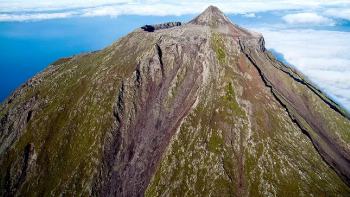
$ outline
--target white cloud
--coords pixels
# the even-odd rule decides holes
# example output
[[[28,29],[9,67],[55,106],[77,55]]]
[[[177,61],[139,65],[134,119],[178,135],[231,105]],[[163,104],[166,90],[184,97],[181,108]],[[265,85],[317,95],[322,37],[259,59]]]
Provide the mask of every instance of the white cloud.
[[[245,17],[251,18],[256,17],[254,13],[251,13],[243,15]]]
[[[30,21],[28,20],[34,21],[50,19],[61,18],[68,18],[74,16],[74,12],[66,12],[62,13],[46,13],[30,14],[14,15],[4,14],[0,14],[0,21],[9,21],[7,22],[16,21]]]
[[[272,49],[282,54],[287,62],[294,66],[325,92],[350,111],[350,47],[346,41],[350,39],[350,32],[327,31],[305,30],[289,30],[275,31],[268,29],[256,29],[254,30],[263,33],[266,42],[266,46],[268,49]]]
[[[107,5],[112,5],[112,4],[116,5],[124,3],[130,3],[134,1],[130,0],[101,0],[97,1],[91,0],[81,0],[69,1],[65,0],[59,1],[35,0],[25,1],[21,0],[12,0],[14,1],[10,1],[0,2],[0,12],[39,12],[56,11],[61,10],[74,9],[89,8],[102,6]]]
[[[95,8],[89,8],[81,10],[81,16],[85,17],[104,16],[109,16],[114,17],[122,15],[140,15],[159,16],[163,16],[172,15],[179,16],[187,14],[191,14],[196,12],[200,13],[202,11],[206,8],[190,7],[185,7],[181,8],[181,9],[177,6],[166,4],[145,5],[141,4],[124,4],[126,5],[118,6],[106,6]]]
[[[298,26],[310,25],[323,26],[334,26],[335,24],[335,22],[331,19],[321,16],[315,13],[299,13],[297,14],[288,14],[282,17],[282,19],[286,21],[288,24]]]
[[[343,19],[350,20],[350,8],[348,9],[330,9],[324,12],[323,14],[331,17]]]
[[[267,1],[261,0],[252,0],[248,1],[242,0],[236,0],[233,2],[229,2],[221,0],[205,1],[200,1],[180,0],[175,2],[168,0],[158,1],[160,0],[99,0],[101,1],[88,0],[66,1],[32,0],[26,1],[18,0],[0,2],[0,14],[5,14],[9,15],[9,18],[25,18],[21,15],[26,15],[31,14],[31,17],[27,16],[28,20],[32,20],[30,18],[36,18],[35,14],[47,14],[52,12],[65,14],[74,10],[76,14],[70,17],[91,16],[109,16],[114,17],[120,15],[132,14],[141,15],[150,15],[159,16],[170,15],[199,14],[207,7],[210,5],[218,6],[225,14],[246,14],[245,17],[254,16],[256,12],[299,10],[318,10],[325,11],[330,7],[333,9],[343,9],[350,6],[350,1],[344,0],[337,0],[330,2],[326,0],[312,0],[308,1],[300,0],[271,0]],[[323,20],[328,18],[323,18]]]

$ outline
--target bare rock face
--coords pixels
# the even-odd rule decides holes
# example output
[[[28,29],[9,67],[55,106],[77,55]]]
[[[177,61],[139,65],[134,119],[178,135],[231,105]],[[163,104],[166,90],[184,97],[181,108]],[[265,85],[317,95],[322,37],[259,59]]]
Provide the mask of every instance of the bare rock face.
[[[211,6],[199,16],[187,23],[169,23],[152,26],[152,32],[147,26],[134,31],[102,50],[69,57],[58,60],[17,89],[0,106],[0,196],[217,196],[325,196],[350,196],[350,127],[349,114],[325,95],[297,71],[276,60],[273,54],[265,49],[263,35],[238,26],[227,18],[218,8]]]
[[[158,24],[152,25],[145,25],[140,28],[144,30],[146,31],[151,32],[152,32],[156,30],[164,29],[173,28],[171,27],[181,26],[181,22],[169,22],[167,23]]]
[[[231,25],[235,25],[236,24],[226,17],[224,13],[220,11],[217,7],[213,6],[209,6],[203,13],[196,17],[188,23],[191,24],[205,26],[209,26],[214,27]]]

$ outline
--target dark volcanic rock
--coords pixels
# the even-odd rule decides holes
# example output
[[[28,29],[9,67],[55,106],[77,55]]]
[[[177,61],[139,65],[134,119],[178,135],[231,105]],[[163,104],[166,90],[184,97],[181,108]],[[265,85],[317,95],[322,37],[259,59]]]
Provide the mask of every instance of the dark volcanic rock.
[[[227,18],[218,8],[210,6],[206,11],[188,23],[168,23],[143,27],[134,31],[102,50],[59,59],[14,91],[0,106],[0,196],[223,196],[350,196],[349,179],[350,125],[349,114],[325,95],[297,71],[276,60],[273,54],[265,49],[263,35],[238,26]]]
[[[149,32],[152,32],[156,29],[151,25],[145,25],[140,28],[142,29]]]
[[[152,32],[156,30],[164,29],[173,28],[171,27],[181,26],[181,22],[169,22],[167,23],[158,24],[152,25],[145,25],[140,28],[144,30],[146,31],[151,32]]]

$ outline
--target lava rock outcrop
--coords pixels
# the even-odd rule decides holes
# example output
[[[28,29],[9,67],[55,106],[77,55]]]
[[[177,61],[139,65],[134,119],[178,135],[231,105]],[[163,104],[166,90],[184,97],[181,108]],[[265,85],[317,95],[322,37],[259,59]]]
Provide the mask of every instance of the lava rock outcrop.
[[[151,32],[152,32],[156,30],[164,29],[173,28],[171,27],[181,26],[181,22],[169,22],[167,23],[158,24],[152,25],[145,25],[140,28],[144,30],[146,31]]]

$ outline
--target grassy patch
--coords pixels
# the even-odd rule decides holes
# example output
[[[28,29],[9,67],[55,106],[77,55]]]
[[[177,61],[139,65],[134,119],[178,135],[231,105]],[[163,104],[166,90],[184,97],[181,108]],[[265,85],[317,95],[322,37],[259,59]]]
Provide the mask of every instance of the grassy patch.
[[[224,46],[223,41],[224,43],[224,37],[219,34],[212,34],[211,39],[211,43],[212,47],[216,53],[218,59],[220,63],[226,63],[226,55]]]

